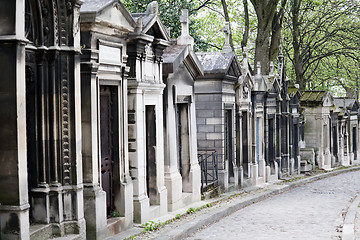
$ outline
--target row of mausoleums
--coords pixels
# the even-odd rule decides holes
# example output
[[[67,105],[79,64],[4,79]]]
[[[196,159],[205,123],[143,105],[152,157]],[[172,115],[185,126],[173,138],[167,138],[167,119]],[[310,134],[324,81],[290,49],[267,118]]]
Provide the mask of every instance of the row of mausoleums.
[[[76,1],[64,0],[15,0],[0,8],[0,65],[2,70],[0,90],[0,239],[41,239],[72,234],[77,238],[100,239],[127,229],[135,223],[143,223],[201,200],[201,190],[216,183],[226,190],[269,182],[316,168],[329,169],[341,165],[346,166],[359,163],[359,104],[353,99],[335,99],[327,92],[319,91],[299,92],[295,86],[290,85],[284,70],[282,53],[276,73],[274,64],[270,63],[270,73],[266,76],[260,74],[261,66],[257,65],[257,74],[253,76],[249,70],[246,50],[239,61],[229,45],[229,26],[225,24],[225,45],[221,52],[194,53],[193,38],[189,35],[187,10],[181,12],[182,34],[178,39],[170,39],[169,33],[160,21],[157,2],[150,3],[145,13],[130,14],[119,0]]]

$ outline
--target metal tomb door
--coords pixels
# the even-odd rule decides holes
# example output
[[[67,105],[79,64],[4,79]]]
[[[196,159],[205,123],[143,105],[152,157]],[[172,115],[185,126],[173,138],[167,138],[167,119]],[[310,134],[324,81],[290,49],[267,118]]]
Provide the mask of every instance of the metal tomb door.
[[[111,92],[110,87],[101,86],[100,91],[100,122],[101,144],[101,165],[102,183],[102,187],[106,194],[107,211],[109,215],[113,207],[113,161],[112,146],[113,142],[112,125],[113,124],[112,107]]]

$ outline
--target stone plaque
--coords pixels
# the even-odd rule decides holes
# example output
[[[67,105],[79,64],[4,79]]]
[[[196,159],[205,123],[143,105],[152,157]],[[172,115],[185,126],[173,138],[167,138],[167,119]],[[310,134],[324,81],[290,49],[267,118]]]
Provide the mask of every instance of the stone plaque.
[[[99,46],[99,62],[102,63],[108,64],[119,65],[121,64],[121,49],[122,48],[106,46],[101,44]]]

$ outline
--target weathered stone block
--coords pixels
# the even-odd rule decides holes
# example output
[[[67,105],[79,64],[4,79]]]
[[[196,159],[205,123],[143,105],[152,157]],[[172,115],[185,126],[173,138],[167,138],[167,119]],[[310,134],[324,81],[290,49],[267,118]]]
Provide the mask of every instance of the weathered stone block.
[[[206,124],[222,124],[222,119],[220,118],[207,118],[206,120]]]
[[[202,101],[203,102],[217,102],[221,101],[222,98],[221,95],[217,94],[210,95],[204,94],[200,94],[202,95],[196,95],[196,101],[198,102]]]
[[[198,132],[208,133],[210,132],[214,132],[214,125],[198,125]]]
[[[217,110],[213,110],[214,113],[214,117],[223,117],[223,115],[224,111],[221,109],[215,109]]]
[[[196,110],[196,115],[199,117],[206,118],[210,117],[214,117],[214,111],[208,110]]]
[[[136,139],[136,125],[129,124],[128,127],[128,137],[131,138]]]
[[[206,118],[198,117],[196,119],[197,124],[206,124]]]
[[[206,138],[206,133],[199,133],[198,131],[197,135],[197,139],[200,140],[205,140]]]
[[[206,136],[207,139],[210,140],[215,140],[222,139],[222,134],[220,133],[207,133]]]
[[[222,140],[216,140],[215,143],[215,147],[218,148],[223,148],[224,146],[224,141]]]
[[[196,104],[196,108],[199,109],[203,109],[212,110],[221,109],[221,103],[217,102],[197,102]]]
[[[214,141],[198,141],[198,148],[201,149],[214,148]]]
[[[214,125],[214,132],[218,133],[222,133],[223,131],[223,125]]]

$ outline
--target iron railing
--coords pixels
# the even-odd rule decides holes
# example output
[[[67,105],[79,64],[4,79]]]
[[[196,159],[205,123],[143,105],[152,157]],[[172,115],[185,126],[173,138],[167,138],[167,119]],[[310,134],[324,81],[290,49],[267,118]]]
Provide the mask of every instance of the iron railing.
[[[210,188],[210,187],[214,187],[218,185],[218,155],[216,151],[214,150],[211,151],[207,150],[201,151],[201,149],[198,153],[198,158],[199,164],[201,168],[201,192],[203,192]]]

